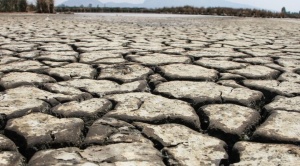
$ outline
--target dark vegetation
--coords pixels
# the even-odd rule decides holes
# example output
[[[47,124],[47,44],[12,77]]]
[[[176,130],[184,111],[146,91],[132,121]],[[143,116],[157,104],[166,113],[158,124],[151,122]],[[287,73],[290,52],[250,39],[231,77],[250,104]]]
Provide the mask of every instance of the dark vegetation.
[[[47,13],[55,13],[54,6],[54,0],[36,0],[36,3],[34,4],[30,4],[26,1],[28,0],[0,0],[0,12],[28,12]]]
[[[294,13],[286,12],[285,7],[283,12],[274,12],[265,10],[253,9],[245,9],[241,8],[239,9],[231,8],[215,7],[211,7],[207,8],[201,7],[201,8],[189,6],[179,7],[168,7],[155,9],[139,8],[129,8],[107,7],[93,7],[90,5],[87,7],[82,6],[78,7],[70,7],[61,5],[56,7],[56,12],[79,13],[83,12],[104,13],[112,12],[115,13],[124,13],[122,12],[129,13],[160,13],[177,14],[181,14],[204,15],[213,15],[228,16],[251,17],[275,18],[300,18],[300,12],[298,13]]]
[[[54,7],[54,0],[36,0],[36,4],[28,4],[26,0],[0,0],[0,12],[26,12],[49,13],[53,13],[57,12],[62,13],[81,13],[85,12],[102,13],[114,12],[115,13],[157,13],[180,14],[205,15],[235,16],[244,17],[252,17],[275,18],[300,18],[300,13],[295,13],[287,12],[285,7],[282,8],[281,12],[274,12],[266,10],[252,9],[245,9],[241,8],[237,9],[233,8],[215,7],[208,7],[210,8],[199,7],[201,8],[189,6],[179,7],[169,7],[153,9],[141,8],[130,8],[108,7],[93,7],[91,4],[86,7],[82,5],[79,7],[73,7],[62,5]]]
[[[36,7],[36,12],[41,13],[53,13],[55,12],[54,7],[54,0],[37,0]]]
[[[0,12],[25,12],[27,11],[27,7],[28,5],[26,0],[0,0]]]

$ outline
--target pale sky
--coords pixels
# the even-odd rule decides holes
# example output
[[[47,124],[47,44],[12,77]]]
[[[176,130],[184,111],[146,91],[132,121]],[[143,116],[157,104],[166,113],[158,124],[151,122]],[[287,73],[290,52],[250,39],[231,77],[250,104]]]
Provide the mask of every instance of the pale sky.
[[[118,2],[119,3],[124,2],[137,3],[142,3],[145,1],[143,0],[101,0],[99,1],[104,3],[109,2]]]
[[[238,3],[245,4],[261,8],[263,8],[277,11],[281,11],[282,6],[283,7],[286,7],[287,11],[298,12],[300,11],[300,0],[227,0],[229,1]]]
[[[228,1],[235,2],[237,3],[250,5],[255,7],[267,9],[277,11],[281,11],[281,9],[284,5],[286,7],[287,11],[299,12],[300,10],[300,0],[226,0]],[[100,2],[122,2],[139,3],[143,3],[144,0],[100,0]],[[55,0],[57,5],[67,0]],[[31,1],[31,2],[36,0],[28,0]]]

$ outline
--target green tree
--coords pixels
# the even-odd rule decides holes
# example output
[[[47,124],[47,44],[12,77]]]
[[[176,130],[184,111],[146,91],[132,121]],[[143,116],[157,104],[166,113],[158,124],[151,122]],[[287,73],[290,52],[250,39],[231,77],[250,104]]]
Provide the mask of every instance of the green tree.
[[[20,12],[26,12],[27,10],[27,5],[28,7],[27,0],[19,0],[18,7]]]
[[[10,7],[9,2],[11,1],[7,0],[1,0],[1,4],[0,11],[5,12],[9,12],[10,11]]]
[[[37,11],[39,13],[54,13],[54,0],[37,0],[36,3],[37,7],[36,5]]]
[[[0,0],[0,11],[3,12],[18,12],[19,10],[19,5],[20,1],[18,0]]]

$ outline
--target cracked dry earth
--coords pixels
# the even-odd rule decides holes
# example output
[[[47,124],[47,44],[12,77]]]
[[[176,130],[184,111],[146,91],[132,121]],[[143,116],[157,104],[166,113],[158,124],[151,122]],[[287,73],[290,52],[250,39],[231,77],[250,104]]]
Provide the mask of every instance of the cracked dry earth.
[[[0,166],[28,165],[32,166],[67,165],[96,166],[147,166],[170,165],[188,166],[225,165],[271,165],[279,165],[283,166],[300,165],[300,22],[280,19],[265,19],[218,17],[157,18],[69,15],[50,15],[49,20],[45,19],[47,15],[0,15],[0,84],[1,88],[0,101]]]

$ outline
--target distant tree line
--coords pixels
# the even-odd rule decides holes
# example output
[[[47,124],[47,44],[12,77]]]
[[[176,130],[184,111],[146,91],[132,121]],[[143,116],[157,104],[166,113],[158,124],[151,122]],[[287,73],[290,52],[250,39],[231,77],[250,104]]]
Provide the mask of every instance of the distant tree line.
[[[32,4],[28,4],[27,0],[0,0],[0,12],[25,12],[32,11],[40,13],[53,13],[55,12],[54,7],[54,0],[36,0],[36,1],[35,5],[31,3]]]
[[[300,18],[300,10],[299,13],[293,12],[287,12],[285,7],[284,6],[281,10],[281,12],[285,17],[292,18]]]
[[[130,8],[108,7],[92,7],[92,5],[85,7],[82,5],[79,7],[70,7],[62,5],[56,7],[56,12],[69,13],[92,12],[96,12],[94,13],[101,12],[105,13],[109,12],[113,12],[120,13],[124,12],[129,13],[158,13],[181,14],[204,15],[213,15],[228,16],[251,17],[275,18],[284,18],[288,17],[295,18],[300,18],[300,12],[298,13],[294,13],[286,12],[284,7],[284,12],[274,12],[266,10],[252,9],[246,9],[242,8],[236,9],[237,8],[214,7],[210,7],[206,8],[202,7],[198,8],[198,7],[187,6],[181,7],[167,7],[154,9],[140,8]]]
[[[0,0],[0,12],[24,12],[28,11],[40,13],[53,13],[57,12],[61,13],[92,12],[101,12],[105,13],[109,12],[124,13],[122,12],[129,13],[158,13],[181,14],[206,15],[236,16],[243,17],[252,17],[275,18],[300,18],[300,13],[295,13],[287,12],[285,7],[282,8],[281,12],[274,12],[265,10],[253,9],[244,9],[242,8],[238,9],[234,8],[216,7],[208,7],[210,8],[186,6],[180,7],[167,7],[154,9],[140,8],[130,8],[108,7],[93,7],[91,4],[86,7],[82,5],[79,7],[71,7],[62,5],[55,7],[54,4],[54,0],[36,0],[36,4],[28,4],[26,0]]]
[[[0,0],[0,12],[25,12],[27,11],[27,7],[28,5],[26,0]]]

